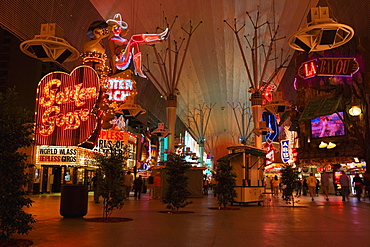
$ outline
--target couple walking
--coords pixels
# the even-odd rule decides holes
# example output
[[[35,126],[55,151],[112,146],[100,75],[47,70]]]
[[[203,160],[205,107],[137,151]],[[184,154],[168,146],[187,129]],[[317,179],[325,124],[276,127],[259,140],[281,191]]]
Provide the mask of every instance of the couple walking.
[[[124,194],[125,192],[125,197],[127,198],[129,197],[132,186],[133,186],[134,192],[134,197],[140,199],[142,190],[144,183],[141,175],[139,175],[139,177],[134,180],[132,175],[130,171],[128,171],[123,177],[122,183]]]

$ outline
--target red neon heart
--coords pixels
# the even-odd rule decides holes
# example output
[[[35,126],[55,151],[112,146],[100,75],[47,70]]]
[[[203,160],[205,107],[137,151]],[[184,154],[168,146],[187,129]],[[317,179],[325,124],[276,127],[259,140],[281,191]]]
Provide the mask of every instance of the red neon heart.
[[[36,132],[36,145],[66,146],[76,146],[87,140],[95,130],[97,125],[97,120],[96,115],[91,112],[98,99],[99,93],[99,78],[95,70],[90,67],[85,66],[81,66],[74,69],[70,75],[63,72],[54,72],[47,75],[39,82],[37,93]]]

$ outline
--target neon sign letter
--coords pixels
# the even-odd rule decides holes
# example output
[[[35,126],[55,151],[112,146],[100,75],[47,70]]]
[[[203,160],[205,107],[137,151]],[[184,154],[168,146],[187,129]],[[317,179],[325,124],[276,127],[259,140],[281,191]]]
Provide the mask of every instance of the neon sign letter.
[[[312,77],[316,75],[316,65],[314,61],[311,61],[311,62],[304,64],[304,73],[306,78]]]

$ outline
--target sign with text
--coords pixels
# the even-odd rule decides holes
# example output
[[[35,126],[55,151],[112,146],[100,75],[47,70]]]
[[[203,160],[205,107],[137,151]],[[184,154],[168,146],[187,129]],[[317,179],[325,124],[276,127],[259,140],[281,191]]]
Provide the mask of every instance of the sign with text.
[[[289,149],[289,140],[282,140],[281,143],[281,156],[283,163],[289,163],[287,162],[291,159]]]
[[[125,101],[126,97],[131,95],[131,94],[134,90],[134,82],[132,79],[126,78],[128,79],[122,78],[116,78],[112,77],[107,79],[109,87],[108,96],[109,94],[109,100],[111,100],[121,102]]]
[[[90,67],[84,66],[80,66],[73,70],[70,75],[63,72],[54,72],[47,75],[39,82],[37,93],[37,100],[36,104],[37,108],[36,117],[36,144],[41,145],[64,146],[76,146],[82,143],[88,139],[94,131],[97,125],[97,119],[92,110],[97,101],[99,94],[99,78],[95,70]]]
[[[36,160],[37,164],[50,164],[71,165],[76,165],[78,160],[77,159],[77,147],[66,148],[64,147],[54,147],[48,146],[44,147],[40,146],[37,146],[36,153]]]
[[[302,78],[306,79],[311,78],[315,76],[331,76],[346,77],[350,77],[359,70],[359,65],[355,58],[319,58],[302,63],[298,70],[298,75]]]
[[[271,165],[275,160],[275,149],[273,145],[273,143],[271,143],[265,142],[263,147],[266,152],[266,158],[265,163],[266,161],[266,166],[269,165]]]
[[[96,147],[95,145],[94,151],[103,152],[109,152],[111,149],[123,155],[130,156],[127,158],[131,158],[134,147],[134,145],[136,145],[137,140],[136,136],[126,131],[103,130],[101,130],[98,140]]]

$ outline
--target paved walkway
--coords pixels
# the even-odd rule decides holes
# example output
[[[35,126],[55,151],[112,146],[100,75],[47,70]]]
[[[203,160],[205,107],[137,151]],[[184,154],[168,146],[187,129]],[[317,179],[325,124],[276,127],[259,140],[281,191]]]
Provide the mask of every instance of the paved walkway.
[[[34,225],[36,229],[32,230],[28,236],[19,236],[34,241],[34,246],[53,247],[65,246],[88,247],[117,247],[124,246],[147,247],[168,247],[198,247],[276,246],[282,247],[289,246],[310,247],[345,246],[370,247],[370,201],[357,202],[357,198],[352,198],[348,201],[342,202],[340,197],[331,195],[329,203],[321,195],[311,202],[310,197],[299,197],[296,207],[287,206],[281,198],[276,198],[262,206],[254,204],[247,206],[232,206],[241,210],[222,211],[209,209],[217,206],[217,201],[211,194],[202,198],[190,198],[194,202],[182,210],[195,212],[190,214],[166,214],[158,212],[166,209],[165,205],[159,200],[149,200],[148,196],[144,194],[140,201],[131,197],[127,200],[123,208],[113,212],[113,217],[121,217],[132,218],[133,221],[117,223],[104,223],[88,222],[84,219],[102,216],[102,204],[95,204],[91,192],[89,196],[88,213],[84,218],[74,219],[67,219],[59,216],[59,209],[60,195],[56,194],[30,196],[35,202],[28,212],[34,214],[37,221]]]

